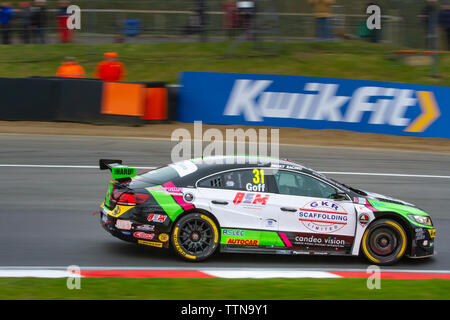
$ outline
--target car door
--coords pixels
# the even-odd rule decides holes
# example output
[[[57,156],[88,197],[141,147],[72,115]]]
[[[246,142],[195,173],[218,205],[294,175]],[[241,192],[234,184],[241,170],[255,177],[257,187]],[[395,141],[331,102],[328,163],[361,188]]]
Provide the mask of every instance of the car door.
[[[290,245],[302,250],[321,251],[349,251],[353,242],[356,224],[356,216],[354,205],[348,196],[339,200],[335,199],[339,190],[330,184],[309,174],[286,170],[278,170],[274,175],[275,184],[277,188],[276,204],[280,213],[278,221],[279,232],[290,241]]]
[[[210,210],[219,221],[222,228],[256,229],[271,230],[278,231],[277,219],[278,209],[274,204],[272,197],[275,195],[270,193],[271,184],[273,183],[272,177],[265,177],[264,169],[256,168],[247,168],[243,169],[236,169],[222,172],[202,179],[197,182],[197,189],[203,198],[209,199]]]

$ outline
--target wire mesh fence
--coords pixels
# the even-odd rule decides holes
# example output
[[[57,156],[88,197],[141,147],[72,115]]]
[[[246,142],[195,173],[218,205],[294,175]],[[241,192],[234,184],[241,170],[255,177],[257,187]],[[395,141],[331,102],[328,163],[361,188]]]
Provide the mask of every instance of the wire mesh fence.
[[[58,33],[61,28],[58,22],[58,16],[61,7],[73,4],[81,7],[81,29],[75,31],[73,41],[91,43],[128,41],[133,42],[160,41],[194,41],[198,40],[217,41],[229,39],[230,35],[235,36],[245,31],[250,26],[241,23],[233,28],[235,32],[230,33],[229,18],[225,10],[226,0],[91,0],[66,1],[47,0],[45,4],[47,11],[44,24],[40,27],[47,33],[47,42],[54,43],[59,42]],[[306,0],[253,0],[256,5],[253,28],[266,31],[271,37],[275,36],[280,40],[309,41],[316,37],[316,18],[313,6]],[[425,0],[385,0],[381,1],[371,1],[382,7],[382,28],[377,41],[415,48],[426,47],[426,34],[423,18],[419,17],[426,3]],[[332,10],[331,22],[335,39],[358,39],[361,35],[361,29],[367,18],[366,9],[369,2],[358,0],[335,0]],[[23,12],[26,6],[23,1],[11,1],[10,5],[15,10],[8,27],[12,37],[12,43],[23,43]],[[263,31],[261,37],[265,37]],[[35,4],[31,2],[31,7]]]

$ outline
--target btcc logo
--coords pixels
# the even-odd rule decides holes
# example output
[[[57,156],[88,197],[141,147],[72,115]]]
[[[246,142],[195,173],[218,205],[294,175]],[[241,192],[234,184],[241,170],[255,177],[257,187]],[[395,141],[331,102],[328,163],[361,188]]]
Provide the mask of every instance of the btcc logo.
[[[356,89],[351,97],[337,95],[339,85],[335,84],[313,83],[306,83],[304,87],[304,93],[276,92],[264,91],[274,82],[269,80],[252,80],[240,79],[235,81],[232,91],[224,111],[225,116],[235,116],[244,115],[245,121],[264,121],[264,118],[286,118],[312,120],[321,120],[338,122],[357,123],[362,121],[364,114],[370,113],[368,124],[397,126],[404,127],[406,132],[422,132],[432,124],[441,114],[433,93],[428,91],[417,91],[406,89],[367,86]],[[415,119],[406,118],[406,113],[409,107],[417,107],[421,108],[421,114]],[[345,105],[348,105],[344,115],[342,110]]]

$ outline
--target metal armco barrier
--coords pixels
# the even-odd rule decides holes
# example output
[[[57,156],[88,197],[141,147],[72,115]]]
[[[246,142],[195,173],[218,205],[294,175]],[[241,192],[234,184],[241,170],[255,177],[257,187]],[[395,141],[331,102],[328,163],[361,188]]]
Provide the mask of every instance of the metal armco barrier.
[[[0,120],[53,121],[65,121],[110,124],[119,124],[138,125],[154,121],[168,121],[168,100],[166,84],[162,82],[134,83],[116,82],[106,82],[95,79],[85,79],[46,77],[33,77],[31,78],[0,78],[0,89],[2,93],[0,101]]]
[[[177,120],[184,122],[200,120],[205,123],[307,128],[312,129],[340,129],[361,132],[427,137],[450,138],[450,87],[445,87],[358,80],[293,76],[219,73],[185,72],[181,74],[181,85],[177,114]]]

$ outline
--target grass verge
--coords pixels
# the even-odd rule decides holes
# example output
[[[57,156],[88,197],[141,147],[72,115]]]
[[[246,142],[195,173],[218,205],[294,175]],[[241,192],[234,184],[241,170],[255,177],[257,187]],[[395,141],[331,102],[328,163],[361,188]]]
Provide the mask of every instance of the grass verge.
[[[271,55],[254,47],[252,43],[244,43],[231,57],[225,58],[225,54],[231,43],[227,42],[201,43],[191,43],[135,43],[113,44],[73,44],[17,45],[2,46],[0,52],[0,77],[54,76],[58,66],[65,56],[75,56],[86,71],[87,77],[92,77],[96,65],[102,58],[104,52],[113,51],[118,52],[120,60],[124,62],[127,69],[127,81],[165,81],[176,84],[179,71],[230,72],[293,75],[346,78],[450,86],[450,55],[442,55],[440,59],[441,79],[430,78],[430,67],[422,66],[407,66],[392,58],[392,53],[395,48],[385,45],[360,42],[310,43],[287,42],[280,45],[280,55]]]
[[[366,279],[175,279],[153,278],[140,279],[122,278],[97,278],[81,279],[81,290],[68,290],[66,285],[67,279],[11,278],[1,278],[0,283],[0,299],[87,299],[91,300],[100,299],[108,299],[185,300],[216,300],[253,299],[270,300],[337,299],[341,300],[352,299],[404,299],[437,300],[450,298],[450,280],[401,280],[381,279],[381,289],[368,290]]]

